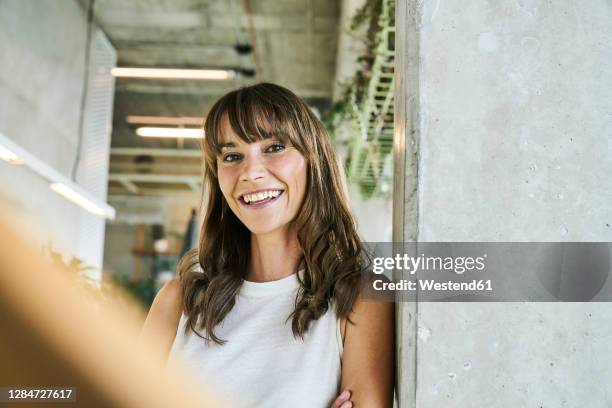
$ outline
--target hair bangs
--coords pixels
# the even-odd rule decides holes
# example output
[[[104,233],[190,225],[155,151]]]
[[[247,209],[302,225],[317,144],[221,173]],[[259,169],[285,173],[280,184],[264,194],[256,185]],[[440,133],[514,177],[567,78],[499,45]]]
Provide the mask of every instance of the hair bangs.
[[[278,103],[274,101],[273,95],[267,95],[248,88],[242,88],[228,94],[216,103],[210,111],[205,124],[207,152],[215,157],[221,154],[221,148],[228,138],[224,133],[227,120],[233,132],[243,141],[248,144],[259,141],[273,138],[285,143],[290,139],[290,130],[287,125],[287,115]]]

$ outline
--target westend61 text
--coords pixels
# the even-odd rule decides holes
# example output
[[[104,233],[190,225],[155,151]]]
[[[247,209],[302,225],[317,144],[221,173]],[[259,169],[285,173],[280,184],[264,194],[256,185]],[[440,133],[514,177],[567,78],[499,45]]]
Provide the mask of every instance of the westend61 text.
[[[456,282],[450,281],[440,282],[430,279],[418,279],[418,288],[422,291],[492,291],[492,287],[491,280],[474,280],[467,282]],[[396,282],[388,282],[381,280],[375,280],[373,283],[373,288],[378,291],[390,290],[393,291],[415,291],[417,287],[417,281],[403,279]]]

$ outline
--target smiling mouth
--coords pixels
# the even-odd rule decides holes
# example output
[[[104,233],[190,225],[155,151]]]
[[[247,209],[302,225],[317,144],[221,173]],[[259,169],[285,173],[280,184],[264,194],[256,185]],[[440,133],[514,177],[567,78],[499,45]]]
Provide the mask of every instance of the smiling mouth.
[[[270,202],[274,201],[284,193],[284,190],[270,190],[268,191],[262,192],[254,194],[246,194],[239,197],[239,201],[243,204],[250,207],[258,207]]]

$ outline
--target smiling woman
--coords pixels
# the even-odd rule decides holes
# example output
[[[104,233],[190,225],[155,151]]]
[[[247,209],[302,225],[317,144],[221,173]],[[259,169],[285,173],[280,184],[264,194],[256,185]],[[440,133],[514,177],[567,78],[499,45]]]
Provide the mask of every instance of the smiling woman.
[[[300,152],[294,148],[289,140],[282,141],[276,137],[270,136],[258,142],[246,143],[234,132],[226,115],[221,124],[221,154],[217,156],[217,163],[219,186],[232,211],[249,230],[257,236],[275,231],[280,228],[285,227],[295,218],[303,200],[306,184],[306,161]]]
[[[393,304],[361,301],[360,284],[366,261],[349,207],[335,154],[323,126],[303,101],[287,89],[271,84],[259,84],[231,92],[220,99],[207,115],[203,144],[208,200],[198,248],[185,256],[179,266],[179,278],[168,283],[157,296],[146,321],[144,335],[162,335],[172,359],[181,360],[200,378],[237,406],[277,407],[282,406],[315,407],[392,407],[394,368]]]

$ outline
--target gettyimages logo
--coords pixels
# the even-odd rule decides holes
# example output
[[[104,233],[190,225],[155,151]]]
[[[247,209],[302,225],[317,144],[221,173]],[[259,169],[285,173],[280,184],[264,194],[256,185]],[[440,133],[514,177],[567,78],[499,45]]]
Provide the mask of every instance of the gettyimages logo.
[[[518,302],[522,301],[537,302],[586,302],[593,301],[606,302],[612,300],[612,283],[608,279],[611,267],[610,261],[612,245],[608,243],[469,243],[364,243],[369,256],[369,272],[362,276],[366,297],[375,300],[388,300],[391,293],[400,301],[459,301],[498,302],[503,301]]]
[[[485,265],[486,253],[479,257],[456,257],[426,256],[422,254],[416,258],[405,253],[403,255],[397,254],[393,257],[375,257],[372,261],[373,268],[372,269],[375,274],[382,274],[386,271],[399,270],[408,272],[413,275],[418,271],[430,271],[441,270],[446,272],[450,271],[461,274],[467,271],[471,271],[476,270],[481,271],[485,269]]]

